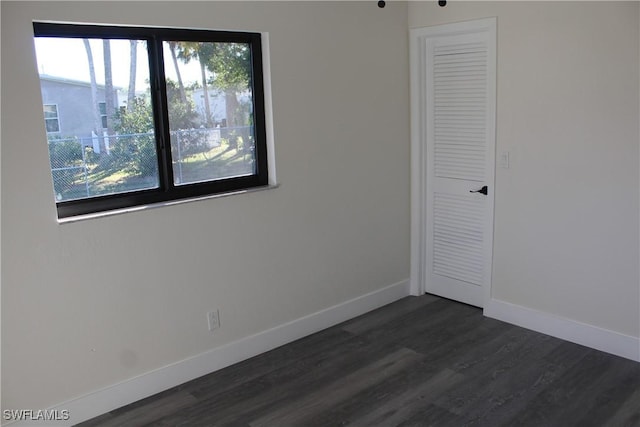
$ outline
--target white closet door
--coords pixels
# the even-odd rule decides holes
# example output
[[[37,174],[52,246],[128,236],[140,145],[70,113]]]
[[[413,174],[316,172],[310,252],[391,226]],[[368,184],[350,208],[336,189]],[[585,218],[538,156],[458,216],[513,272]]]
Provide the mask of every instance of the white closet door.
[[[493,214],[493,190],[495,159],[495,33],[485,29],[463,32],[456,30],[461,24],[430,27],[419,45],[422,55],[422,110],[421,114],[424,164],[426,170],[423,175],[425,231],[424,244],[424,291],[482,307],[486,288],[490,287],[492,258]]]

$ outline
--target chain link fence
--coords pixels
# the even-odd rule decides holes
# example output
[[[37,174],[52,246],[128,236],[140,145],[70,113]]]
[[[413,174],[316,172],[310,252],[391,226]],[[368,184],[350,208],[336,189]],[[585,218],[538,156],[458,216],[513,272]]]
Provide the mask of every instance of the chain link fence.
[[[178,185],[202,181],[216,180],[233,176],[250,174],[254,172],[254,146],[255,142],[252,125],[209,129],[204,128],[187,130],[171,131],[172,158],[174,165],[174,183]],[[222,144],[224,140],[228,150],[234,150],[236,156],[230,159],[210,159],[206,153]],[[211,161],[215,166],[202,171],[201,164],[195,161],[197,155],[201,155],[204,160]]]
[[[109,136],[91,137],[50,138],[48,142],[51,170],[56,201],[66,201],[159,187],[157,153],[154,133],[139,133]],[[177,130],[171,132],[171,150],[174,166],[174,180],[176,184],[219,179],[229,176],[231,169],[235,175],[252,173],[254,165],[254,139],[252,126],[226,128]],[[234,156],[225,158],[226,163],[234,165],[230,168],[218,159],[210,158],[208,154],[212,149],[220,147],[224,141],[228,150],[234,150]],[[216,166],[203,169],[202,160],[209,161],[217,160]]]

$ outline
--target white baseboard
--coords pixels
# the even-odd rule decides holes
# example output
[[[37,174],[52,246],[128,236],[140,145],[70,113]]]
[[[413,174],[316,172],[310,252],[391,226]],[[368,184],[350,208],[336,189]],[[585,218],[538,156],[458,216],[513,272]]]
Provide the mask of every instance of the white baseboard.
[[[410,294],[408,279],[381,289],[256,334],[146,373],[54,406],[48,411],[58,411],[67,410],[71,418],[66,421],[40,421],[32,422],[21,421],[4,424],[17,427],[31,425],[66,426],[82,422],[115,409],[252,357],[327,328],[393,302]]]
[[[492,299],[484,306],[484,315],[493,318],[555,337],[639,362],[640,362],[640,338],[626,335],[569,319],[499,300]]]

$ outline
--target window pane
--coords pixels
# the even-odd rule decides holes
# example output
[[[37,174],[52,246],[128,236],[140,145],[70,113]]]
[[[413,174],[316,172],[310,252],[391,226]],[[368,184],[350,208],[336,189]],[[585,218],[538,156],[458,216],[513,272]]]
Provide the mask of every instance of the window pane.
[[[255,174],[255,132],[253,122],[253,109],[251,52],[249,44],[241,43],[172,41],[163,43],[166,79],[174,181],[176,185],[218,180],[233,177]]]
[[[59,124],[57,119],[45,119],[46,131],[49,132],[59,132]]]
[[[36,37],[35,42],[47,132],[57,132],[48,136],[51,170],[56,201],[64,201],[157,188],[159,184],[156,147],[150,93],[147,48],[145,41],[138,40],[61,38],[57,37]]]
[[[57,106],[55,105],[44,105],[44,115],[46,119],[51,118],[57,118],[58,116],[57,110]]]

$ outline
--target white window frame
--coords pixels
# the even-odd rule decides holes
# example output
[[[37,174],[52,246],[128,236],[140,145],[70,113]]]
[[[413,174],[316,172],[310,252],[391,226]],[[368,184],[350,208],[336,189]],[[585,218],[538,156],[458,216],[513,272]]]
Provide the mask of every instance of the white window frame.
[[[47,118],[45,114],[44,118],[45,122],[45,127],[47,134],[58,134],[61,132],[60,119],[59,111],[57,103],[44,103],[43,106],[43,115],[44,113],[44,107],[48,106],[52,106],[55,107],[55,111],[56,117],[54,118]],[[57,129],[59,130],[54,131],[50,131],[48,130],[48,126],[46,125],[49,120],[56,120],[57,124]]]

